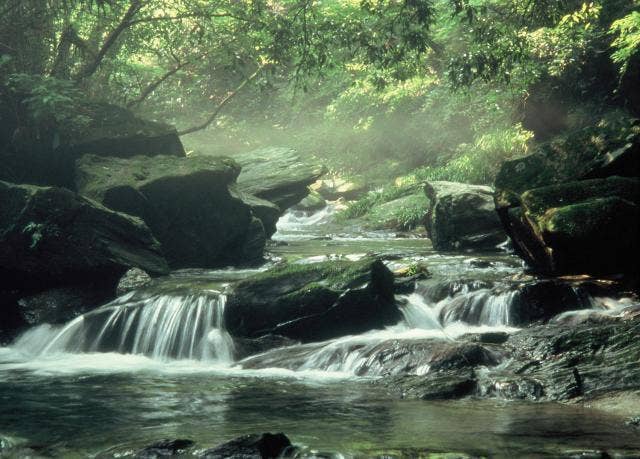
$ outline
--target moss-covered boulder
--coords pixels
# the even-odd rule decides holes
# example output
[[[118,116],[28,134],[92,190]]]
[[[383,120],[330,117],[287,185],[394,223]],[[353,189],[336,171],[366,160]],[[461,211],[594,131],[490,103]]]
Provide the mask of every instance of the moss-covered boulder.
[[[637,272],[640,227],[640,180],[633,178],[611,177],[606,179],[597,179],[578,181],[538,188],[525,192],[507,208],[501,211],[517,252],[537,271],[551,275],[574,274],[604,274]]]
[[[185,156],[184,148],[174,127],[166,124],[140,118],[127,109],[106,103],[80,103],[74,110],[78,122],[59,125],[35,121],[25,113],[9,109],[0,100],[0,123],[3,127],[0,131],[0,160],[4,166],[0,170],[0,179],[17,183],[59,186],[74,189],[74,161],[85,154],[105,156],[128,157],[139,155],[153,156],[162,155]]]
[[[293,149],[280,147],[271,147],[234,155],[234,159],[242,166],[242,171],[238,179],[238,188],[244,192],[276,204],[282,212],[298,203],[309,194],[308,186],[316,181],[325,171],[324,167],[303,161]]]
[[[263,226],[265,235],[269,239],[277,230],[276,225],[281,215],[281,210],[276,204],[246,193],[237,190],[237,187],[233,187],[232,191],[232,195],[239,197],[242,201],[250,207],[254,216],[260,220]]]
[[[575,180],[593,178],[605,178],[612,175],[625,176],[640,176],[640,125],[637,120],[611,116],[612,119],[602,120],[598,125],[567,133],[541,145],[530,155],[503,163],[495,181],[495,187],[499,192],[506,191],[519,194],[531,189]]]
[[[426,182],[425,192],[429,201],[429,206],[425,221],[425,226],[435,249],[448,251],[453,250],[495,250],[496,246],[507,239],[495,209],[494,192],[492,187],[441,181]]]
[[[394,299],[394,282],[393,275],[380,260],[368,258],[356,262],[344,261],[335,261],[302,265],[297,264],[278,267],[238,283],[230,294],[224,311],[225,327],[235,337],[254,338],[266,335],[278,335],[305,342],[324,340],[350,334],[355,334],[397,323],[401,316]]]
[[[315,212],[321,210],[327,206],[327,202],[318,192],[314,190],[310,190],[309,194],[301,201],[293,207],[295,211],[296,210],[307,212]]]
[[[367,213],[364,217],[367,227],[374,229],[386,229],[398,231],[409,231],[415,229],[423,224],[427,215],[429,207],[429,201],[422,189],[417,189],[414,193],[389,201],[375,204]]]
[[[76,185],[80,193],[92,198],[112,209],[138,216],[144,220],[161,243],[170,266],[176,268],[213,267],[230,264],[236,264],[261,258],[265,241],[263,224],[252,215],[251,207],[231,191],[240,172],[240,166],[230,158],[206,157],[181,158],[173,156],[158,156],[151,160],[147,157],[113,158],[86,155],[77,162]]]

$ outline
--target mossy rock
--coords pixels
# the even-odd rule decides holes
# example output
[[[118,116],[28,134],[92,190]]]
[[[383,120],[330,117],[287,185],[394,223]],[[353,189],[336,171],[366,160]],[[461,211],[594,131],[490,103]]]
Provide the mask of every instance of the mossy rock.
[[[233,336],[247,338],[255,338],[265,335],[277,335],[306,342],[324,340],[350,334],[355,334],[397,323],[400,318],[400,313],[395,303],[393,275],[380,260],[367,258],[356,262],[348,261],[334,261],[310,264],[294,264],[278,267],[238,283],[230,294],[225,309],[225,326]]]
[[[495,209],[494,196],[494,191],[491,187],[444,181],[433,181],[425,184],[425,192],[429,200],[429,208],[425,221],[425,226],[435,249],[445,251],[496,250],[496,246],[506,239],[506,235]]]
[[[582,179],[597,178],[605,178],[612,175],[636,177],[640,174],[640,126],[636,120],[630,117],[616,114],[602,120],[598,125],[570,132],[541,145],[530,155],[503,163],[495,181],[495,188],[500,191],[504,190],[519,194],[531,189]]]
[[[612,177],[605,179],[585,180],[544,187],[528,191],[521,196],[521,212],[510,212],[512,238],[527,262],[539,271],[549,274],[606,274],[635,272],[639,247],[638,238],[640,231],[640,180],[632,178]]]
[[[294,206],[294,209],[297,210],[307,212],[315,212],[323,209],[327,204],[326,200],[315,190],[310,190],[308,195],[304,199]]]
[[[240,171],[239,165],[231,159],[220,157],[198,157],[182,158],[171,156],[158,156],[151,160],[147,157],[140,156],[124,159],[86,155],[77,162],[77,187],[80,192],[112,209],[138,216],[146,222],[161,243],[170,265],[175,268],[213,267],[256,260],[262,257],[264,245],[264,225],[254,222],[251,207],[231,191]]]
[[[412,230],[423,224],[428,211],[429,201],[422,190],[418,190],[413,194],[401,197],[387,202],[374,205],[368,212],[365,217],[368,226],[374,229],[389,229],[399,231],[407,231]]]

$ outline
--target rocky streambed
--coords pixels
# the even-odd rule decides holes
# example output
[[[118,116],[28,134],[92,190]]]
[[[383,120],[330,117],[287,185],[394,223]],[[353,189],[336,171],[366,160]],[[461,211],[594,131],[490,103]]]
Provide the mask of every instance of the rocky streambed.
[[[245,434],[283,431],[294,446],[278,450],[289,457],[424,457],[452,452],[455,457],[606,457],[633,457],[640,454],[640,441],[633,417],[640,415],[640,361],[638,301],[612,280],[584,278],[540,279],[525,274],[520,259],[505,252],[465,254],[432,251],[426,239],[399,239],[388,233],[370,233],[334,225],[330,208],[311,215],[289,213],[282,218],[270,250],[272,260],[257,268],[177,271],[128,292],[110,304],[61,325],[34,327],[0,352],[0,454],[9,457],[128,457],[157,457],[171,452],[185,456],[226,457],[241,453],[262,455],[260,437],[217,446]],[[158,442],[164,439],[190,442]]]

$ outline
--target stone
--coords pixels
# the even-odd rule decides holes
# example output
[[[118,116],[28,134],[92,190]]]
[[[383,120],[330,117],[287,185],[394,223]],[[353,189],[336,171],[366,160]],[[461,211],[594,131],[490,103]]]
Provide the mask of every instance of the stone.
[[[314,190],[310,190],[308,195],[301,201],[292,208],[295,210],[312,213],[321,210],[327,206],[327,202],[318,192]]]
[[[269,147],[232,156],[243,167],[238,180],[238,189],[243,192],[271,202],[277,205],[282,213],[287,209],[297,204],[309,194],[309,186],[325,173],[325,167],[311,164],[303,161],[295,151],[289,148],[279,147]]]
[[[340,260],[309,264],[295,264],[280,266],[242,281],[234,286],[233,291],[229,293],[224,315],[227,330],[235,337],[252,338],[272,334],[306,342],[324,340],[348,334],[355,334],[397,323],[401,315],[394,301],[394,276],[379,259],[366,258],[356,262]]]
[[[184,439],[180,439],[170,440],[166,439],[154,443],[144,448],[136,453],[135,457],[139,459],[154,459],[179,455],[184,453],[195,444],[192,440]]]
[[[626,273],[630,275],[637,271],[638,235],[640,231],[640,180],[632,178],[610,177],[606,179],[594,179],[570,182],[529,190],[521,195],[518,202],[502,209],[501,216],[517,252],[535,271],[550,275],[583,274],[601,275],[605,274]]]
[[[17,289],[41,289],[91,281],[103,281],[115,287],[117,281],[129,268],[137,267],[155,275],[168,273],[168,268],[160,245],[143,222],[138,218],[111,210],[89,199],[62,188],[21,185],[0,182],[0,271],[3,281]]]
[[[435,249],[445,251],[488,250],[496,250],[497,245],[505,241],[507,237],[495,209],[493,189],[487,186],[473,185],[451,182],[434,181],[426,183],[425,192],[429,200],[429,207],[425,220],[425,227]]]
[[[311,186],[312,190],[317,192],[321,197],[327,200],[334,201],[339,199],[350,200],[355,200],[361,197],[368,192],[368,188],[363,180],[359,178],[351,178],[333,177],[330,178],[319,180]]]
[[[167,260],[172,268],[208,268],[250,262],[261,259],[265,243],[264,226],[253,215],[250,205],[246,204],[241,197],[232,191],[240,170],[239,164],[228,158],[204,156],[181,158],[170,156],[158,156],[151,160],[143,156],[127,158],[108,158],[90,155],[86,155],[77,162],[77,187],[81,193],[98,201],[110,208],[142,218],[162,244]]]
[[[283,433],[272,434],[270,433],[264,433],[259,435],[255,434],[241,436],[218,446],[204,451],[200,456],[205,459],[264,459],[281,457],[287,449],[292,447],[291,442]]]

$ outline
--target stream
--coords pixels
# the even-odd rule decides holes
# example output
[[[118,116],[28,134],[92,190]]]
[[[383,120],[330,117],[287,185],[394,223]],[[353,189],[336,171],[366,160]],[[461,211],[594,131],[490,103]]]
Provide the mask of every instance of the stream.
[[[61,326],[42,325],[27,331],[8,347],[0,348],[0,457],[76,457],[125,457],[162,438],[189,438],[196,442],[194,453],[247,433],[284,432],[300,449],[303,457],[416,457],[430,453],[454,453],[473,456],[508,457],[556,457],[560,452],[594,450],[623,451],[640,450],[640,436],[618,416],[580,406],[499,400],[419,401],[392,397],[374,381],[387,371],[376,366],[374,357],[378,345],[392,339],[428,339],[453,340],[464,333],[516,331],[510,311],[515,293],[494,287],[524,271],[520,259],[506,252],[467,255],[435,253],[426,238],[398,238],[391,232],[371,232],[334,223],[332,206],[312,215],[289,212],[281,218],[270,251],[271,260],[257,269],[193,270],[179,271]],[[239,361],[234,359],[236,345],[224,328],[222,317],[228,285],[284,260],[296,263],[311,263],[331,259],[358,259],[369,253],[384,255],[391,271],[418,262],[427,265],[433,279],[419,282],[414,293],[398,296],[404,319],[383,330],[326,341],[277,349]],[[604,298],[587,298],[593,308],[614,309],[619,306]],[[433,293],[446,284],[453,292],[441,299]],[[417,376],[429,371],[428,365],[414,369]],[[459,311],[474,319],[461,321]]]

